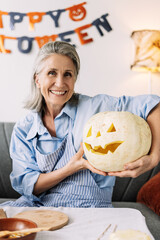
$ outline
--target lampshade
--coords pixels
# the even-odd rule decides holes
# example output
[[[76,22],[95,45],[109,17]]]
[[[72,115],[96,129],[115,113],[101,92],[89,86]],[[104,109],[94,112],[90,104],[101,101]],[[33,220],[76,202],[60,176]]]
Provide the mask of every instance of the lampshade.
[[[139,71],[145,71],[156,72],[160,72],[160,31],[156,30],[142,30],[138,31],[134,31],[131,36],[131,37],[134,41],[135,45],[135,57],[133,65],[131,67],[132,70]]]

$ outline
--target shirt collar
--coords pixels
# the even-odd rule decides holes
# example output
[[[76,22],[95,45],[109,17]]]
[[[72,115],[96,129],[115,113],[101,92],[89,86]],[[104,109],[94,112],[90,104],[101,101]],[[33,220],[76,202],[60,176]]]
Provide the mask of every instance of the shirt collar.
[[[39,135],[49,134],[48,130],[47,129],[43,124],[41,117],[41,113],[39,113],[35,112],[34,114],[33,112],[33,122],[31,127],[27,135],[26,139],[29,140],[33,138],[38,134]],[[70,118],[74,121],[76,116],[77,106],[77,102],[73,100],[71,100],[67,102],[59,114],[55,119],[57,119],[62,118],[63,114],[65,114],[69,116],[69,118]]]
[[[72,118],[70,119],[75,120],[76,112],[77,107],[76,106],[74,103],[69,101],[70,102],[67,102],[61,111],[56,118],[56,119],[61,118],[63,114],[65,114],[69,116],[69,118]]]
[[[27,135],[26,139],[29,140],[33,138],[38,134],[39,135],[48,134],[48,132],[46,128],[43,124],[41,117],[41,114],[36,112],[34,113],[33,114],[33,120],[32,125]]]

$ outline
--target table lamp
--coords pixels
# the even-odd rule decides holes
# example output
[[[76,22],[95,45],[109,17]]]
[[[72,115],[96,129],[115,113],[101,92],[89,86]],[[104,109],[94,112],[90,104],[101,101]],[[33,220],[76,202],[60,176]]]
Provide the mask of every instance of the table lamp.
[[[151,81],[152,73],[159,72],[160,72],[160,31],[156,30],[138,30],[140,31],[136,31],[132,32],[131,38],[134,40],[135,46],[135,57],[133,65],[131,65],[131,69],[134,71],[144,72],[148,72],[149,74],[149,78],[148,85],[149,93],[150,95],[152,91],[151,86]]]

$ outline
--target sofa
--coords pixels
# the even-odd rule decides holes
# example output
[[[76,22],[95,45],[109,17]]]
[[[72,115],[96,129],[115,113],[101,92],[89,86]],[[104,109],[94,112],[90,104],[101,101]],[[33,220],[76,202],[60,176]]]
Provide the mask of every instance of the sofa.
[[[141,187],[150,179],[160,171],[160,164],[151,170],[136,178],[117,178],[113,194],[113,206],[117,208],[133,208],[138,210],[142,213],[146,220],[147,225],[155,240],[160,240],[160,216],[159,216],[149,208],[146,205],[136,202],[137,195]],[[9,148],[10,140],[14,123],[10,122],[0,122],[0,203],[6,201],[15,199],[19,197],[19,194],[12,189],[9,177],[12,167],[12,162],[9,153]]]

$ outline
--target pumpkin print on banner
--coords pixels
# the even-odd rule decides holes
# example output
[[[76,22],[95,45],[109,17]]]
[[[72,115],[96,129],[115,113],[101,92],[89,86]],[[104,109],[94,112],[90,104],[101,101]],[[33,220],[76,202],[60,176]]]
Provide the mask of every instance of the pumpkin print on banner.
[[[129,112],[118,112],[103,112],[96,114],[89,119],[84,128],[83,135],[83,146],[85,155],[89,162],[96,168],[103,171],[107,172],[116,171],[120,171],[124,169],[124,164],[131,162],[145,155],[149,152],[151,145],[151,131],[147,122],[142,118]]]

